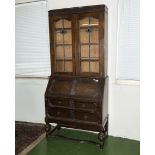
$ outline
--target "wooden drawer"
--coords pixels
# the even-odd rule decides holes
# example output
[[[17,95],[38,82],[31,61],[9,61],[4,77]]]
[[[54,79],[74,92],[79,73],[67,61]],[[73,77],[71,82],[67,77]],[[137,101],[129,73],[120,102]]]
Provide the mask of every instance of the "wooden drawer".
[[[84,121],[93,122],[98,122],[98,118],[96,114],[83,112],[78,112],[76,110],[74,115],[75,119]]]
[[[68,110],[62,109],[52,108],[48,108],[48,115],[49,115],[53,117],[59,117],[66,118],[70,118],[70,111]]]
[[[83,109],[90,110],[97,111],[98,104],[94,102],[84,102],[78,101],[74,101],[74,105],[75,109]]]
[[[99,103],[93,102],[86,102],[75,100],[70,99],[66,99],[60,98],[61,99],[53,98],[48,98],[47,101],[47,105],[50,107],[56,108],[54,107],[61,108],[67,108],[75,110],[79,110],[90,111],[95,113],[97,110],[99,105],[97,104]]]
[[[70,107],[70,103],[69,100],[65,99],[49,98],[48,99],[48,106],[52,107],[53,106],[57,106],[66,107]]]

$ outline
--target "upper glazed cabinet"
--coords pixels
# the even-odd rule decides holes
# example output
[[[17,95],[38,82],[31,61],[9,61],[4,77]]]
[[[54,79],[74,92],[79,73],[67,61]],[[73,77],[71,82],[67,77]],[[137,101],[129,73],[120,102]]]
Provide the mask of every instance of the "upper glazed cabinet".
[[[51,62],[52,66],[51,71],[53,75],[63,75],[88,76],[92,76],[103,77],[104,75],[104,47],[104,14],[98,13],[101,11],[101,7],[98,10],[90,12],[85,10],[81,11],[75,9],[74,13],[61,12],[58,15],[56,11],[52,11],[49,15],[50,32],[51,48]]]

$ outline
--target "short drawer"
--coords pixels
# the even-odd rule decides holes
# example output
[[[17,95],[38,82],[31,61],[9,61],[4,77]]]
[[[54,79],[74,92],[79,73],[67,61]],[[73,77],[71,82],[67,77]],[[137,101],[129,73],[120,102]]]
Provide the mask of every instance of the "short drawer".
[[[98,106],[99,105],[95,102],[86,102],[74,101],[75,110],[76,109],[84,109],[96,111]]]
[[[52,108],[48,108],[48,115],[53,116],[51,117],[56,117],[69,118],[70,116],[70,111],[62,109]]]
[[[63,99],[49,98],[48,99],[48,105],[52,107],[52,106],[56,106],[69,107],[70,105],[69,100]]]
[[[92,114],[94,113],[90,114],[92,113],[79,112],[75,112],[75,119],[84,121],[93,122],[98,122],[98,120],[97,117],[98,119],[97,114]]]

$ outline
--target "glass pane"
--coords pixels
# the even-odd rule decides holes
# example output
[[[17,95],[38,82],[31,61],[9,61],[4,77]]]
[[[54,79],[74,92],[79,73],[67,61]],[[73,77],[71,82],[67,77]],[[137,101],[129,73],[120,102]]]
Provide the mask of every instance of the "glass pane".
[[[63,59],[64,57],[64,55],[63,46],[57,46],[56,49],[56,58],[59,59]]]
[[[59,20],[56,22],[55,23],[55,27],[58,28],[63,28],[63,20],[61,20],[63,19]]]
[[[90,18],[90,25],[93,26],[98,26],[99,24],[99,20],[95,18],[91,17]]]
[[[89,62],[87,61],[81,61],[81,72],[89,72]]]
[[[57,31],[56,34],[56,44],[63,44],[63,33],[62,35],[61,31]]]
[[[84,29],[80,31],[80,42],[83,43],[89,43],[89,32],[85,31],[88,29]]]
[[[72,61],[65,61],[65,72],[72,72]]]
[[[84,27],[93,26],[98,26],[99,24],[99,20],[93,17],[87,17],[80,20],[80,27]]]
[[[56,72],[64,72],[64,61],[56,61]]]
[[[64,44],[72,44],[72,35],[71,31],[66,31],[64,34]]]
[[[86,25],[86,28],[89,24],[89,17],[87,17],[80,20],[80,27],[85,27]]]
[[[99,46],[97,45],[91,45],[90,48],[90,57],[93,58],[99,58]]]
[[[98,29],[99,24],[99,20],[93,17],[87,17],[80,20],[79,21],[80,35],[79,33],[81,46],[80,48],[81,60],[81,72],[84,72],[88,73],[90,72],[95,73],[99,73],[99,62],[97,61],[99,58],[99,27]],[[93,59],[94,57],[94,61]],[[86,60],[87,58],[87,62]]]
[[[71,21],[66,19],[62,19],[56,22],[55,23],[56,32],[55,33],[55,52],[56,66],[56,72],[72,72],[73,68],[72,70],[72,28],[71,30],[72,25]]]
[[[90,42],[93,43],[99,43],[99,38],[98,29],[92,29],[90,33]]]
[[[89,45],[82,45],[81,48],[81,58],[89,58]]]
[[[65,50],[65,58],[72,58],[72,46],[64,46]]]
[[[56,23],[55,21],[55,27],[58,28],[71,28],[71,21],[65,19],[61,19],[62,20],[58,20]]]
[[[71,21],[69,21],[65,19],[64,20],[64,28],[71,28]]]
[[[96,61],[91,62],[90,60],[90,72],[94,72],[98,73],[99,71],[99,63],[100,62]]]

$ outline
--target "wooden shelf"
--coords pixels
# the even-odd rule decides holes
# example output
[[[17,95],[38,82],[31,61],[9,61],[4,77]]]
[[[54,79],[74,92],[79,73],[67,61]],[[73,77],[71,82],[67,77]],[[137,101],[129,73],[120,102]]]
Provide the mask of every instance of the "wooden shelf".
[[[81,26],[78,28],[83,29],[89,29],[87,28],[99,29],[99,26]]]
[[[94,45],[98,45],[99,47],[99,43],[93,43],[89,42],[91,43],[80,43],[80,45],[91,45],[89,46]]]
[[[72,30],[72,28],[55,28],[56,31],[63,30]]]
[[[72,61],[72,58],[65,58],[63,59],[56,59],[56,61]]]
[[[55,44],[55,46],[72,46],[72,44]]]
[[[81,58],[81,61],[99,61],[99,58]]]

